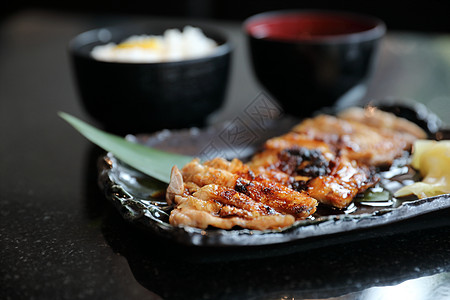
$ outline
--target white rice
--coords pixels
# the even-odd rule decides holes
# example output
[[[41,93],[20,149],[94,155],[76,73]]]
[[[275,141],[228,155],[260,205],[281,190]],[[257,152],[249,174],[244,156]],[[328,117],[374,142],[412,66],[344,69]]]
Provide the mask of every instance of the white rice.
[[[189,26],[186,26],[181,33],[178,29],[167,29],[162,36],[148,35],[131,36],[118,45],[111,43],[101,46],[97,46],[92,50],[91,55],[98,60],[112,62],[147,63],[177,61],[202,57],[211,54],[218,45],[214,40],[210,39],[204,35],[201,29]],[[130,44],[149,41],[156,47],[149,48],[139,47],[138,45],[130,47],[120,48],[123,43]]]

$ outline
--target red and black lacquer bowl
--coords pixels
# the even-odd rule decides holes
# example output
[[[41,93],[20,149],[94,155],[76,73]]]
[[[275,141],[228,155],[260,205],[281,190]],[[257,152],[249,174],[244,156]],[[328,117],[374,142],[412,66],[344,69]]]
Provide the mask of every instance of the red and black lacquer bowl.
[[[338,101],[342,104],[355,105],[355,100],[360,100],[365,93],[365,87],[373,69],[380,39],[384,36],[386,29],[384,22],[374,17],[344,12],[320,11],[301,11],[289,10],[262,13],[251,17],[244,22],[243,29],[248,39],[250,51],[254,72],[258,80],[281,105],[287,113],[298,116],[308,116],[312,112],[321,108],[335,105]]]

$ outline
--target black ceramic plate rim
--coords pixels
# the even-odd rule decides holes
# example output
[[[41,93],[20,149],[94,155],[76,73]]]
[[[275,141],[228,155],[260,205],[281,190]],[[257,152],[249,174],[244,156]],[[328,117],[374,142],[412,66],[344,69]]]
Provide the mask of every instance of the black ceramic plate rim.
[[[284,243],[309,238],[375,227],[397,222],[442,209],[450,208],[450,194],[448,194],[405,202],[397,208],[385,208],[369,214],[348,215],[333,215],[298,221],[288,228],[277,230],[268,230],[262,231],[245,229],[231,230],[214,229],[210,230],[204,230],[187,226],[175,227],[158,219],[155,215],[165,213],[160,207],[153,205],[148,205],[148,201],[135,196],[118,183],[117,176],[114,172],[125,172],[127,167],[121,166],[121,162],[116,159],[110,152],[100,159],[100,172],[99,181],[107,196],[125,219],[182,244],[200,246],[257,246]]]

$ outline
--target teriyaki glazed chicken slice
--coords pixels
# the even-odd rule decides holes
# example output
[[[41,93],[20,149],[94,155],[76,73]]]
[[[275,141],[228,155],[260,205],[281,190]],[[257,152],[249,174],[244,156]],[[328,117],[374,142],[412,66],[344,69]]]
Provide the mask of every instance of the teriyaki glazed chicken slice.
[[[172,225],[177,226],[183,225],[205,229],[209,226],[225,229],[236,227],[259,230],[280,229],[291,225],[298,220],[304,220],[313,214],[319,204],[344,209],[351,204],[355,196],[376,184],[379,179],[375,171],[376,167],[389,165],[406,151],[410,151],[415,140],[426,138],[426,133],[415,124],[392,114],[372,108],[352,108],[342,112],[338,116],[322,115],[304,120],[285,135],[267,140],[260,152],[256,153],[247,164],[237,159],[230,161],[220,158],[216,158],[202,163],[196,159],[179,169],[174,165],[166,195],[167,202],[174,206],[169,220]]]

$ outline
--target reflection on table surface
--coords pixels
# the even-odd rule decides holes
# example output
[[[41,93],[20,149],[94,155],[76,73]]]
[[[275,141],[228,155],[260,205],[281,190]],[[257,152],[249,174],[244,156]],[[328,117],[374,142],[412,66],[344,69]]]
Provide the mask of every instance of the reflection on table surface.
[[[80,106],[73,83],[66,51],[68,41],[75,35],[85,30],[118,22],[130,21],[130,17],[78,15],[47,11],[24,11],[5,19],[0,28],[0,155],[2,159],[0,171],[0,299],[27,299],[181,299],[331,299],[393,299],[374,297],[385,294],[391,297],[401,292],[417,299],[445,299],[449,297],[450,247],[450,226],[449,209],[388,227],[380,234],[363,230],[350,242],[337,239],[330,245],[322,246],[314,240],[270,247],[230,248],[203,248],[184,247],[148,233],[125,222],[98,190],[96,163],[101,153],[57,117],[56,112],[62,110],[90,121]],[[368,91],[366,99],[393,98],[410,98],[425,104],[446,122],[450,124],[450,35],[421,34],[409,32],[389,32],[382,46],[379,65]],[[233,22],[213,22],[230,34],[236,48],[226,104],[214,120],[218,121],[232,118],[263,91],[253,77],[240,24]],[[152,19],[169,25],[171,20]]]
[[[439,300],[445,300],[450,298],[450,273],[445,272],[438,274],[404,281],[404,282],[394,285],[373,287],[365,289],[361,291],[330,298],[305,298],[301,295],[291,294],[267,295],[261,298],[248,298],[254,300],[258,299],[275,300],[289,300],[293,299],[316,300],[390,300],[406,299],[411,300],[424,300],[428,299]]]
[[[414,300],[431,299],[442,300],[450,298],[450,273],[446,272],[430,276],[426,276],[416,279],[408,280],[396,285],[369,288],[362,291],[328,299],[345,300],[355,300],[359,299],[372,300],[388,300],[405,299]]]

